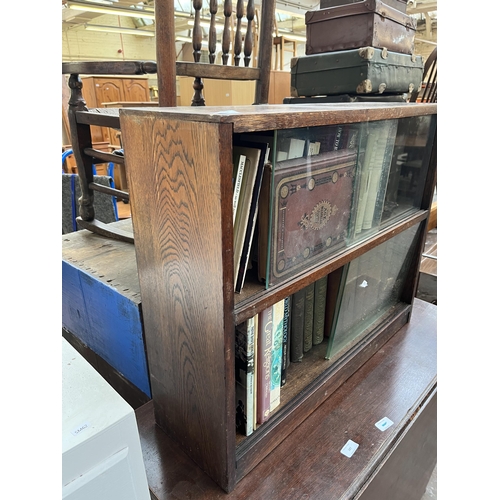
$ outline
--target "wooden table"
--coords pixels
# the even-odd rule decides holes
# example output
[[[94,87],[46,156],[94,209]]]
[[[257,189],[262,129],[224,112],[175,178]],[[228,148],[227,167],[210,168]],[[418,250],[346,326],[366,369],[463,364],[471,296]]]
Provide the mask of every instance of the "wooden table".
[[[420,500],[437,461],[437,346],[437,307],[416,298],[411,321],[406,325],[249,474],[243,478],[232,493],[226,494],[162,431],[155,425],[152,402],[147,403],[136,411],[143,453],[151,496],[154,500],[210,499],[299,499],[330,500],[342,499],[371,500]],[[350,459],[339,452],[349,439],[360,445]],[[394,423],[384,431],[379,430],[374,424],[386,416]]]
[[[417,297],[428,302],[435,304],[437,304],[437,227],[428,231],[419,270],[419,277],[417,293]]]

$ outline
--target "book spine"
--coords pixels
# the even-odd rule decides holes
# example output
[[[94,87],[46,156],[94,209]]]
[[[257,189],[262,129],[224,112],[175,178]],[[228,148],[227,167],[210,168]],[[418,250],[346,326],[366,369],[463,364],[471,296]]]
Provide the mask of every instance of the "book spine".
[[[282,363],[283,335],[284,307],[284,298],[273,306],[273,323],[272,346],[271,371],[270,407],[270,411],[274,410],[280,405],[281,378]]]
[[[305,295],[305,289],[301,289],[292,296],[291,324],[290,347],[290,356],[291,362],[299,362],[302,360],[304,352],[303,351],[304,315]]]
[[[321,278],[315,282],[314,301],[313,335],[312,342],[313,345],[318,345],[324,340],[325,324],[326,303],[327,285],[328,276],[326,275],[322,278]]]
[[[339,293],[342,274],[344,268],[341,267],[330,273],[327,279],[327,291],[325,303],[325,323],[324,334],[327,338],[330,336],[334,318],[334,315],[339,297]]]
[[[383,217],[386,203],[391,206],[390,197],[387,192],[388,188],[389,178],[393,161],[394,151],[398,124],[395,120],[388,123],[386,135],[386,143],[381,171],[380,185],[377,196],[373,220],[374,225],[379,225]]]
[[[233,225],[235,223],[239,197],[241,190],[241,185],[243,177],[244,169],[246,161],[246,155],[240,155],[236,169],[234,182],[233,195]]]
[[[291,305],[291,297],[286,297],[284,300],[284,307],[283,330],[283,339],[282,356],[281,379],[281,386],[283,387],[286,383],[287,368],[288,368],[290,361],[290,355],[289,351],[290,341],[289,343],[291,320],[291,313],[290,309]]]
[[[255,363],[254,343],[255,325],[255,317],[247,319],[247,340],[248,360],[247,383],[247,436],[249,436],[253,431],[254,398],[255,386],[255,369],[254,371]]]
[[[329,330],[329,338],[327,350],[326,359],[331,359],[334,351],[336,335],[338,330],[341,311],[344,305],[346,282],[349,272],[350,263],[346,263],[343,267],[332,273],[330,275],[334,274],[331,281],[329,281],[328,286],[332,283],[332,296],[328,299],[332,301],[331,321],[328,325]]]
[[[341,142],[343,130],[343,126],[339,125],[337,129],[333,146],[333,150],[336,151],[342,148],[342,146]]]
[[[254,377],[254,342],[255,318],[253,317],[244,323],[236,327],[236,348],[235,352],[236,370],[235,374],[236,378],[236,427],[238,431],[247,436],[249,436],[253,431],[254,397],[255,382]]]
[[[376,203],[380,188],[382,174],[382,170],[386,148],[389,140],[387,127],[382,127],[379,125],[376,135],[374,150],[370,160],[369,169],[369,176],[364,216],[362,222],[362,229],[369,229],[373,227],[375,210]]]
[[[257,237],[258,241],[258,278],[262,281],[267,281],[268,255],[269,227],[270,203],[272,176],[272,163],[266,163],[264,167],[264,171],[260,195],[258,205],[257,227],[258,231]]]
[[[237,277],[235,287],[235,293],[241,293],[243,286],[250,256],[258,214],[258,205],[262,184],[264,169],[264,162],[259,160],[259,164],[252,194],[249,217],[243,245],[242,256],[240,261],[239,268],[234,272],[237,272]]]
[[[355,234],[361,233],[363,221],[365,217],[365,213],[368,196],[368,190],[370,182],[370,169],[371,159],[376,146],[377,135],[376,131],[368,130],[368,138],[365,150],[361,164],[360,184],[355,227]]]
[[[252,418],[253,430],[256,430],[257,426],[257,400],[258,388],[257,384],[258,380],[258,353],[259,331],[259,317],[257,314],[254,318],[254,380],[253,403],[253,413]]]
[[[261,424],[268,420],[270,411],[271,366],[272,346],[273,307],[271,306],[259,314],[259,337],[257,359],[258,357],[258,368],[257,423]]]
[[[308,352],[312,346],[313,331],[314,313],[314,290],[315,286],[313,282],[305,288],[304,322],[304,334],[303,349],[304,353]]]

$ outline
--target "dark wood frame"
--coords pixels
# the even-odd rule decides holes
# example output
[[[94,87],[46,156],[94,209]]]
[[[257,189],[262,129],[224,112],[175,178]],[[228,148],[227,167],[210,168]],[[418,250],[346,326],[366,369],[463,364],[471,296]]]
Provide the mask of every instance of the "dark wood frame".
[[[71,91],[68,108],[68,119],[72,146],[80,180],[82,195],[79,201],[78,227],[109,237],[132,243],[134,239],[133,234],[116,229],[103,223],[96,219],[93,201],[95,191],[101,191],[125,202],[130,201],[128,192],[112,188],[104,188],[93,182],[92,165],[97,160],[125,165],[125,156],[100,152],[93,148],[90,125],[108,126],[116,129],[120,129],[117,109],[113,122],[107,121],[107,112],[112,112],[112,108],[98,110],[85,119],[81,115],[89,111],[82,94],[82,83],[80,75],[135,75],[158,74],[158,93],[160,106],[175,107],[177,102],[176,89],[176,75],[194,77],[192,106],[204,106],[202,78],[238,80],[256,80],[255,104],[266,104],[268,100],[270,80],[274,12],[275,0],[262,1],[259,23],[258,67],[249,67],[250,56],[254,47],[252,30],[248,28],[244,42],[244,66],[239,66],[241,43],[234,43],[235,66],[227,66],[227,56],[230,46],[229,18],[233,15],[231,0],[225,0],[224,8],[225,24],[223,36],[224,65],[215,64],[215,15],[217,11],[217,2],[210,0],[211,22],[213,26],[209,33],[210,64],[199,63],[202,38],[200,20],[201,0],[192,0],[195,11],[195,25],[193,31],[194,62],[176,62],[174,4],[171,0],[156,0],[155,5],[156,49],[156,61],[120,61],[70,62],[62,63],[62,74],[70,74],[68,84]],[[243,0],[236,0],[236,15],[238,19],[236,38],[241,41],[240,21],[245,13],[250,25],[255,15],[254,0],[248,0],[245,12]]]
[[[130,199],[133,218],[137,261],[156,422],[162,429],[179,442],[194,461],[225,490],[229,491],[302,422],[334,391],[358,369],[409,320],[417,284],[418,269],[434,186],[436,165],[436,135],[434,142],[420,211],[388,227],[382,232],[286,282],[267,291],[249,288],[249,293],[236,297],[234,293],[232,242],[232,138],[234,133],[360,122],[437,114],[436,104],[351,103],[313,106],[284,105],[260,107],[235,107],[230,114],[223,108],[122,109],[120,118],[129,171],[129,178],[133,191]],[[340,359],[298,397],[279,411],[237,448],[234,427],[234,326],[283,298],[288,296],[415,224],[420,224],[418,247],[404,293],[405,303],[372,332],[367,339]]]

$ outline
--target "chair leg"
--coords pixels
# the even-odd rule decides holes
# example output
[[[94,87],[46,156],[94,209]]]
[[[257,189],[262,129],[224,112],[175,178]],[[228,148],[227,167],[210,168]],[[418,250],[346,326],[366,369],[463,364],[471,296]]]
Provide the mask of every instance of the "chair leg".
[[[82,94],[82,82],[78,74],[71,74],[68,82],[71,92],[69,101],[68,114],[73,152],[79,176],[82,195],[79,200],[79,214],[82,219],[86,221],[92,221],[95,217],[95,211],[93,203],[93,193],[89,186],[93,179],[93,162],[84,152],[84,148],[92,148],[92,143],[90,125],[77,124],[76,115],[77,111],[83,110],[87,110],[86,104]]]

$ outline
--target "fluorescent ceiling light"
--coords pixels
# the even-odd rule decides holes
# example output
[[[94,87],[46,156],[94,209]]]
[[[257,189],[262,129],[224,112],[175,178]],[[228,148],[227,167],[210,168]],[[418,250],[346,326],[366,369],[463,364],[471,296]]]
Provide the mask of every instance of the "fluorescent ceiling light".
[[[92,31],[106,32],[115,33],[136,35],[154,37],[156,32],[152,31],[143,30],[132,28],[128,28],[112,26],[105,26],[99,25],[85,24],[85,30]]]
[[[133,9],[128,9],[102,5],[97,3],[85,2],[68,2],[68,9],[90,12],[92,12],[122,16],[149,19],[154,19],[155,15],[153,10]]]

